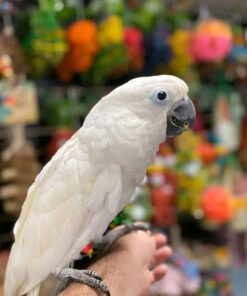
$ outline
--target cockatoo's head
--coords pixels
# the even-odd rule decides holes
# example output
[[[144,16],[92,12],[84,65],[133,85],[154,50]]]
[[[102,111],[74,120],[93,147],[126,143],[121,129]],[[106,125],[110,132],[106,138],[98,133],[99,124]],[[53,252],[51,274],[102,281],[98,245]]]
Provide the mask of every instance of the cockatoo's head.
[[[175,136],[180,134],[192,126],[196,115],[195,109],[193,104],[187,95],[188,91],[188,87],[184,81],[174,76],[166,75],[161,75],[157,76],[136,78],[117,88],[107,96],[107,101],[114,100],[113,104],[117,104],[119,108],[126,108],[136,116],[153,124],[158,121],[161,129],[166,128],[166,134],[168,137]]]

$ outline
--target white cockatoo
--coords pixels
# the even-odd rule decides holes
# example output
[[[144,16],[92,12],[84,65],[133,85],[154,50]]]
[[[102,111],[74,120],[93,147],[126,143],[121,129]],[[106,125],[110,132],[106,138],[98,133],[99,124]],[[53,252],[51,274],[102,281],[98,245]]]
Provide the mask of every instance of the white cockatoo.
[[[195,111],[194,106],[187,96],[188,88],[184,81],[174,76],[162,75],[158,76],[136,78],[117,88],[100,100],[87,116],[82,127],[77,131],[71,139],[64,144],[40,173],[29,190],[19,218],[14,229],[15,241],[12,247],[6,273],[4,292],[4,296],[38,295],[40,285],[51,273],[58,274],[73,260],[77,258],[81,249],[91,241],[100,240],[108,225],[129,201],[137,185],[141,183],[145,175],[147,168],[152,162],[160,143],[164,141],[166,137],[178,135],[191,126],[195,117]]]

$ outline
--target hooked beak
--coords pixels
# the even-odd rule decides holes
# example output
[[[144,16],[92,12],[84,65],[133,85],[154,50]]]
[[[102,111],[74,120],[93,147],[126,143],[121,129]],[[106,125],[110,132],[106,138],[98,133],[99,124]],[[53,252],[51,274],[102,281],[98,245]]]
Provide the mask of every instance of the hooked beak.
[[[175,103],[171,110],[168,112],[167,119],[167,137],[171,137],[179,135],[190,128],[191,128],[194,122],[196,117],[196,113],[194,105],[191,100],[187,97],[186,97],[181,100]]]

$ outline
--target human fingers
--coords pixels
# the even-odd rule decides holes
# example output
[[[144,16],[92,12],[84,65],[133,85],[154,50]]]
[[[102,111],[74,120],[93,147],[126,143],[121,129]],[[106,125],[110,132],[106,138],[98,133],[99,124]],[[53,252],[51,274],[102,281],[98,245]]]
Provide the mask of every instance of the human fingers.
[[[151,274],[151,284],[152,284],[157,281],[161,279],[163,277],[164,277],[167,271],[167,268],[165,264],[161,264],[157,266],[151,271],[150,270]]]
[[[153,237],[155,241],[156,248],[159,248],[163,246],[167,243],[167,237],[163,234],[159,233],[157,234],[153,234]]]
[[[162,262],[167,259],[172,255],[172,251],[170,247],[168,246],[164,246],[157,249],[156,250],[154,256],[154,264],[156,265]]]

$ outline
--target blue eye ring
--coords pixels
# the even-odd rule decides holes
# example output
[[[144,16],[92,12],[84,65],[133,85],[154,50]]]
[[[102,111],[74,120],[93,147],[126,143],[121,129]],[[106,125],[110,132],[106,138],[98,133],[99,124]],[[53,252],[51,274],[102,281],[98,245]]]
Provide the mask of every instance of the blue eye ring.
[[[157,90],[150,96],[150,100],[155,104],[161,106],[165,105],[169,99],[169,93],[168,91],[164,89],[159,89],[161,90]]]

